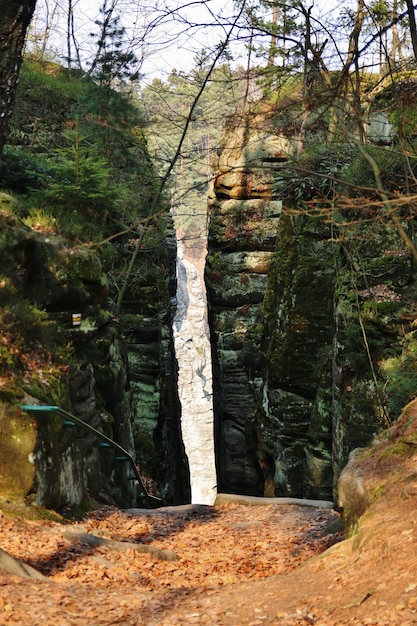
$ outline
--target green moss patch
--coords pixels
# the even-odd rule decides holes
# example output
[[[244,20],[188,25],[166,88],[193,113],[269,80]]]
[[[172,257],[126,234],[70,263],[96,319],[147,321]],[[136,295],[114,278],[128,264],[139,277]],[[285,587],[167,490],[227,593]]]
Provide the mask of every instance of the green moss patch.
[[[33,484],[35,469],[32,458],[36,443],[36,425],[30,416],[0,401],[0,495],[9,498],[21,498],[29,492]]]

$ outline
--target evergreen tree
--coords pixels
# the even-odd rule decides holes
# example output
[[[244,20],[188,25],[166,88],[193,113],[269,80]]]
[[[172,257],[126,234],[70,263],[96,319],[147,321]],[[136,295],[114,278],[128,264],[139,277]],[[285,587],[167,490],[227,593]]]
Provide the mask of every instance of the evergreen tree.
[[[121,82],[136,80],[138,76],[137,72],[132,68],[138,62],[134,53],[125,47],[125,39],[126,31],[125,27],[120,24],[120,16],[114,16],[114,4],[107,8],[107,0],[105,0],[100,9],[101,19],[97,19],[95,23],[99,28],[99,34],[96,43],[96,53],[92,62],[88,73],[102,86],[115,86]],[[95,37],[94,33],[91,33],[91,37]]]
[[[127,229],[130,225],[149,213],[156,184],[155,172],[148,153],[144,131],[144,120],[131,92],[127,88],[126,80],[132,78],[130,64],[136,62],[133,54],[122,52],[124,28],[119,26],[119,18],[113,18],[112,11],[106,9],[106,2],[102,8],[103,19],[96,22],[100,27],[100,33],[97,43],[97,52],[92,63],[90,73],[83,78],[82,89],[72,110],[67,125],[70,129],[65,133],[65,146],[55,153],[54,177],[47,190],[37,195],[47,207],[52,206],[65,220],[70,214],[74,214],[73,228],[78,214],[78,221],[101,223],[102,230],[95,233],[96,237],[108,236]]]

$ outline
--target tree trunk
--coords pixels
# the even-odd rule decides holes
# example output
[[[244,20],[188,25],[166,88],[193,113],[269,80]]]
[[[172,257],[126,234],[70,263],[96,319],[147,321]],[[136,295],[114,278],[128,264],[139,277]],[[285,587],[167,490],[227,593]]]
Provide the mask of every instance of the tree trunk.
[[[398,30],[398,0],[394,0],[392,10],[392,41],[391,48],[389,56],[389,62],[391,70],[396,67],[398,61],[403,61],[402,45]]]
[[[278,5],[276,0],[273,0],[272,5],[272,25],[273,23],[272,29],[273,33],[271,37],[269,52],[268,57],[268,66],[275,66],[275,59],[277,51],[277,38],[275,29],[277,28],[278,20]]]
[[[0,0],[0,159],[8,133],[10,117],[12,113],[25,40],[26,33],[34,11],[36,0]]]
[[[413,0],[406,0],[407,11],[409,20],[409,26],[412,45],[414,57],[417,61],[417,27]]]

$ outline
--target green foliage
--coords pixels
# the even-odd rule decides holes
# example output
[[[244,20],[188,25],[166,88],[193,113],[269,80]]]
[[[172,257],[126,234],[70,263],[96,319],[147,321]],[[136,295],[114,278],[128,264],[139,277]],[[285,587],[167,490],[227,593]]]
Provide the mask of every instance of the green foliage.
[[[37,62],[29,58],[25,58],[20,74],[20,78],[17,93],[16,102],[11,119],[8,143],[28,150],[35,153],[47,153],[52,149],[61,145],[61,134],[66,125],[69,113],[74,104],[83,84],[84,80],[77,71],[70,71],[55,63],[46,63]]]
[[[80,148],[90,157],[100,162],[107,168],[108,186],[117,187],[117,208],[112,206],[113,219],[120,220],[125,223],[136,219],[139,210],[142,215],[148,216],[158,181],[149,155],[145,136],[143,130],[144,123],[142,115],[132,99],[125,94],[117,92],[105,85],[87,84],[78,97],[78,104],[75,113],[80,135]]]
[[[363,332],[358,320],[358,313],[353,311],[351,317],[345,317],[344,322],[344,326],[342,334],[343,338],[343,352],[350,367],[355,373],[355,375],[359,376],[370,372],[370,365],[365,346]],[[381,348],[382,338],[377,326],[371,322],[365,320],[364,328],[366,340],[372,355],[376,355]]]
[[[62,391],[61,378],[71,362],[73,350],[67,335],[55,321],[51,320],[47,312],[33,305],[28,301],[21,298],[19,292],[7,276],[0,275],[0,323],[2,330],[0,340],[0,375],[2,379],[2,400],[12,403],[21,401],[23,391],[48,403],[57,402]]]
[[[416,102],[417,86],[413,72],[404,71],[391,77],[390,81],[376,98],[373,104],[374,110],[381,111],[386,115],[390,122],[394,125],[399,137],[407,140],[407,150],[409,154],[416,154],[415,145],[417,122],[417,109]]]
[[[72,145],[58,152],[58,158],[55,165],[54,180],[45,191],[38,193],[35,198],[40,197],[46,206],[64,205],[65,210],[83,212],[87,219],[94,219],[100,223],[103,219],[102,214],[112,206],[114,193],[113,189],[108,186],[109,172],[105,161],[89,155],[88,151],[80,146],[80,142],[75,131]],[[71,135],[67,134],[67,138],[71,139]]]
[[[293,73],[302,61],[301,51],[295,46],[290,59],[289,51],[286,46],[286,38],[290,36],[296,42],[302,35],[300,21],[297,19],[299,15],[295,1],[291,0],[284,3],[274,2],[272,11],[268,0],[258,0],[254,3],[248,2],[246,6],[247,18],[252,28],[268,35],[266,45],[265,38],[260,38],[260,42],[256,46],[252,43],[252,49],[256,57],[267,61],[267,67],[275,69],[280,66],[288,68],[290,66]]]
[[[406,155],[403,151],[369,145],[366,150],[378,165],[383,186],[386,191],[396,193],[413,192],[417,190],[416,180],[417,170],[417,157],[410,154]],[[351,155],[351,159],[345,164],[340,174],[341,181],[348,183],[349,187],[340,186],[340,191],[352,196],[367,195],[371,197],[377,193],[371,191],[375,184],[374,176],[369,162],[359,151]],[[352,185],[357,187],[356,191]]]
[[[86,137],[86,145],[100,157],[106,160],[111,179],[126,179],[128,174],[137,173],[137,164],[144,160],[149,162],[143,135],[140,130],[143,125],[143,120],[138,109],[124,84],[127,79],[131,81],[138,78],[132,69],[138,62],[132,51],[123,51],[124,44],[125,28],[121,26],[119,17],[113,17],[112,9],[107,9],[105,2],[100,10],[100,18],[94,23],[100,28],[96,44],[97,52],[89,72],[93,79],[85,82],[84,88],[78,93],[77,104],[74,114],[79,121],[80,133]]]
[[[55,232],[56,228],[56,218],[54,218],[50,212],[41,209],[35,208],[30,209],[28,214],[23,220],[25,224],[33,230],[42,232],[43,233],[51,233]]]
[[[54,322],[50,320],[46,312],[27,302],[14,297],[7,280],[3,279],[0,283],[0,322],[2,329],[2,340],[0,344],[0,373],[16,373],[25,369],[29,359],[28,354],[35,352],[38,356],[46,352],[44,346],[48,346],[47,350],[55,350],[56,355],[69,356],[70,350],[66,344],[66,340]]]
[[[53,170],[50,163],[38,155],[31,153],[23,149],[9,146],[4,149],[2,157],[2,166],[0,170],[0,188],[22,194],[27,193],[31,190],[44,188],[50,180],[53,174]]]
[[[33,341],[41,341],[46,338],[47,334],[52,328],[52,324],[48,319],[46,312],[22,301],[17,301],[10,306],[4,314],[2,319],[3,327],[7,330],[11,330],[18,328],[24,342]]]
[[[364,316],[365,318],[370,320],[373,319],[378,320],[378,318],[386,316],[395,315],[398,311],[399,306],[398,302],[392,301],[379,301],[371,299],[365,302],[364,301],[362,308]]]
[[[413,107],[397,108],[391,113],[390,118],[393,123],[399,132],[400,136],[409,137],[416,137],[417,119],[417,107]]]
[[[332,198],[336,187],[337,178],[352,158],[352,146],[348,144],[334,144],[328,145],[314,144],[307,147],[302,154],[293,158],[281,167],[274,180],[274,191],[282,197],[296,201],[307,201],[320,198],[325,199]]]
[[[5,215],[12,215],[16,211],[17,207],[17,202],[15,198],[8,193],[0,192],[0,211]]]
[[[131,96],[124,91],[117,91],[101,76],[101,85],[88,76],[66,70],[53,63],[38,64],[26,59],[16,106],[17,115],[13,117],[11,127],[11,141],[14,145],[6,148],[0,187],[20,194],[21,214],[29,224],[65,235],[83,241],[94,241],[125,229],[143,216],[149,215],[158,182],[148,151],[143,130],[143,119]],[[107,55],[109,48],[101,50],[106,59],[97,56],[96,73],[104,63],[106,72],[112,72],[112,80],[120,80],[124,72],[117,55]],[[111,71],[111,62],[116,65]]]
[[[278,68],[274,66],[258,69],[259,77],[256,82],[265,88],[265,98],[270,104],[274,106],[274,121],[277,127],[279,127],[286,136],[293,136],[295,129],[299,128],[301,121],[302,103],[303,85],[301,76],[292,74],[285,71],[284,68]],[[272,76],[271,80],[274,84],[273,88],[265,87],[268,82],[268,74]]]
[[[31,103],[37,102],[41,103],[43,107],[63,111],[67,110],[68,104],[72,102],[76,97],[83,77],[79,70],[70,70],[57,63],[49,62],[42,62],[26,57],[22,67],[19,79],[21,91],[29,90]],[[20,98],[24,94],[20,92]]]
[[[347,262],[339,271],[338,289],[335,294],[338,305],[337,311],[339,335],[339,354],[354,378],[371,376],[371,358],[375,374],[374,383],[381,407],[387,420],[391,421],[397,418],[403,406],[417,394],[417,342],[413,334],[401,340],[403,326],[399,324],[406,300],[413,311],[415,298],[413,284],[409,283],[404,291],[404,283],[409,277],[409,254],[395,254],[401,244],[397,232],[382,222],[374,221],[368,227],[366,236],[361,238],[362,227],[352,230],[344,241],[344,250]],[[394,254],[387,253],[391,248]]]
[[[380,371],[384,379],[383,390],[386,398],[389,412],[393,420],[400,416],[401,411],[406,404],[417,396],[417,331],[413,331],[404,338],[402,348],[397,355],[383,360],[380,365]]]
[[[99,34],[96,43],[97,54],[93,60],[92,65],[89,72],[99,84],[109,86],[114,85],[115,81],[134,80],[138,78],[138,74],[133,68],[137,65],[138,61],[132,50],[126,50],[124,38],[125,40],[126,29],[120,23],[120,16],[113,17],[113,7],[107,8],[105,1],[100,8],[100,18],[95,21],[95,25],[99,27]],[[94,38],[94,33],[90,35]]]

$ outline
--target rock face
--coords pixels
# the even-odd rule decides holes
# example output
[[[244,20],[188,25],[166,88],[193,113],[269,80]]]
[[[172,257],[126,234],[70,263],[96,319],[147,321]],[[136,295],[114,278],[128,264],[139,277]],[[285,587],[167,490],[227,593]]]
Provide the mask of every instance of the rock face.
[[[283,216],[278,229],[278,238],[264,302],[264,319],[265,327],[262,344],[267,363],[268,378],[265,382],[266,409],[259,419],[262,446],[274,459],[274,483],[277,494],[324,498],[332,498],[332,435],[331,368],[334,331],[333,324],[333,309],[334,277],[331,248],[328,244],[328,228],[309,222],[297,228],[287,216]]]
[[[385,500],[384,527],[391,533],[391,526],[388,519],[387,502],[395,503],[390,512],[397,519],[408,519],[408,510],[413,507],[410,498],[416,493],[415,452],[414,453],[417,431],[417,401],[414,399],[405,406],[400,416],[392,426],[374,438],[372,444],[365,449],[357,448],[350,453],[348,462],[342,470],[338,484],[338,501],[341,511],[346,538],[358,533],[357,541],[361,540],[365,529],[375,532],[377,523],[381,527],[380,518],[374,513]],[[404,501],[405,509],[402,513],[403,517],[398,513]]]
[[[274,197],[272,186],[274,165],[285,160],[291,147],[286,140],[272,134],[265,126],[265,119],[254,117],[242,125],[240,119],[228,130],[220,148],[216,170],[218,174],[209,201],[210,216],[206,273],[210,325],[213,348],[215,432],[219,491],[252,495],[273,495],[273,457],[264,453],[259,444],[260,427],[259,422],[265,395],[265,370],[266,362],[261,346],[263,322],[263,302],[267,286],[268,274],[275,249],[281,202]]]
[[[172,325],[176,307],[176,263],[177,251],[175,230],[171,221],[167,220],[164,235],[159,244],[160,255],[155,258],[152,251],[149,258],[140,258],[124,298],[121,321],[127,353],[131,410],[134,445],[140,467],[158,485],[161,497],[168,504],[187,502],[190,498],[190,482],[188,466],[181,435],[177,364],[174,350]]]
[[[173,354],[171,300],[175,292],[175,267],[176,247],[172,229],[167,230],[163,258],[147,263],[148,273],[137,270],[131,279],[120,314],[115,316],[111,290],[107,286],[108,274],[99,255],[86,247],[75,246],[56,236],[32,231],[19,222],[8,210],[1,211],[1,312],[4,320],[17,318],[16,329],[21,329],[25,318],[31,321],[34,330],[27,333],[25,352],[20,358],[22,373],[1,362],[0,373],[14,382],[10,392],[3,383],[0,399],[0,418],[13,424],[1,451],[2,466],[10,467],[10,476],[4,480],[22,495],[32,494],[35,503],[58,510],[79,506],[88,497],[125,506],[135,506],[139,493],[127,463],[118,460],[112,449],[102,448],[94,435],[77,427],[69,427],[58,415],[43,413],[38,417],[20,413],[19,404],[37,404],[58,405],[121,444],[137,460],[141,470],[159,490],[166,501],[187,501],[189,494],[189,478],[180,435],[175,359]],[[19,460],[19,472],[6,461],[11,455]],[[26,365],[29,349],[35,354],[32,365]],[[55,365],[62,358],[61,372]],[[50,375],[45,361],[50,358]],[[55,351],[54,360],[47,351]],[[17,447],[13,455],[9,445]]]
[[[398,356],[402,351],[401,308],[412,303],[410,289],[404,289],[404,277],[408,276],[410,256],[390,227],[380,224],[373,226],[376,235],[373,244],[354,235],[341,246],[331,243],[334,238],[327,221],[302,214],[284,198],[285,210],[281,212],[281,200],[274,192],[274,174],[283,168],[296,143],[274,126],[271,115],[247,113],[228,121],[215,166],[216,177],[209,198],[209,246],[206,271],[210,329],[212,338],[216,448],[219,491],[238,494],[332,499],[336,497],[336,482],[351,450],[368,444],[376,432],[386,424],[384,411],[391,400],[381,396],[382,378],[377,380],[375,372],[394,351]]]
[[[292,140],[275,126],[269,112],[261,112],[259,102],[256,115],[248,112],[229,121],[218,154],[215,180],[209,196],[209,233],[205,275],[212,354],[215,453],[218,491],[255,496],[332,499],[340,472],[353,448],[366,446],[380,427],[395,419],[417,388],[415,357],[417,346],[415,301],[417,297],[409,254],[390,225],[372,222],[373,239],[354,236],[338,247],[327,222],[302,213],[274,192],[274,178],[294,149]],[[129,277],[124,273],[132,255],[131,240],[121,240],[104,255],[51,234],[32,231],[16,218],[10,200],[0,195],[0,312],[4,330],[0,350],[0,425],[5,436],[0,445],[1,485],[30,496],[38,503],[59,510],[78,505],[88,497],[125,506],[136,506],[137,494],[125,463],[118,461],[112,451],[100,448],[95,437],[67,426],[54,414],[35,419],[19,411],[19,404],[57,404],[113,438],[135,456],[141,470],[168,505],[191,501],[190,473],[181,434],[177,365],[173,339],[173,315],[176,304],[176,241],[172,225],[157,231],[148,252],[141,252]],[[198,401],[211,393],[210,380],[203,372],[207,351],[200,346],[201,332],[191,322],[184,346],[190,357],[191,384],[198,382],[197,398],[186,390],[186,401],[204,422],[210,419]],[[176,322],[178,330],[187,328],[187,298],[200,296],[187,291]],[[126,288],[121,308],[116,314],[115,301],[124,280]],[[196,445],[201,456],[209,444],[207,438]],[[195,271],[184,263],[182,269]]]

